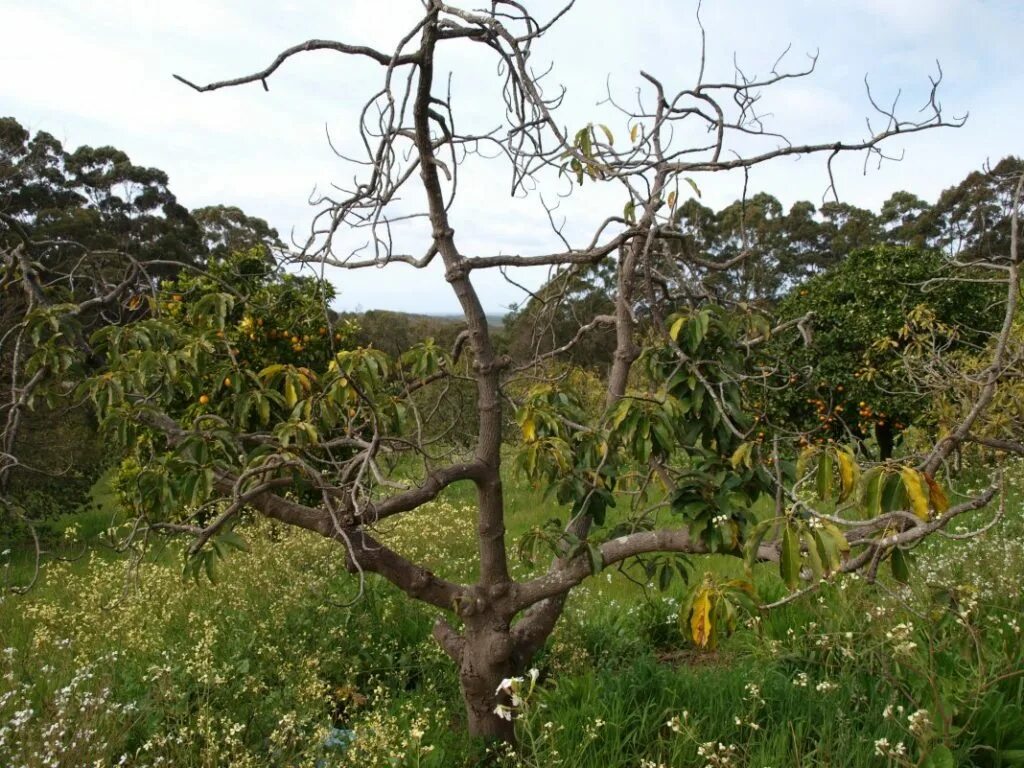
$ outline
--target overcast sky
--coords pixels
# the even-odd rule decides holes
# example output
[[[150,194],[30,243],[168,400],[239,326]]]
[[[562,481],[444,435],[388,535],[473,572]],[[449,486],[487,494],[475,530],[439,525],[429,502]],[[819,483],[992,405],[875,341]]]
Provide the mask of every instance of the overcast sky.
[[[312,212],[307,202],[313,189],[351,180],[352,172],[327,146],[325,128],[341,147],[354,146],[354,117],[379,84],[380,68],[327,52],[305,54],[286,63],[271,80],[269,93],[257,85],[205,94],[194,93],[171,78],[176,72],[200,83],[261,70],[281,49],[312,37],[389,47],[407,28],[420,6],[418,0],[0,0],[0,115],[12,115],[32,130],[47,130],[72,148],[82,144],[117,146],[138,163],[167,171],[172,189],[184,205],[232,204],[269,221],[286,239],[307,233]],[[948,116],[971,112],[965,128],[919,134],[889,148],[905,159],[863,172],[861,157],[838,165],[838,191],[844,201],[874,209],[896,189],[907,189],[930,200],[984,162],[1023,152],[1020,35],[1024,27],[1024,2],[1010,0],[705,0],[703,13],[709,44],[708,79],[731,79],[733,53],[748,72],[763,74],[788,44],[793,67],[803,66],[805,53],[821,50],[816,74],[767,92],[762,109],[774,114],[772,125],[797,142],[864,138],[868,106],[862,81],[867,74],[879,100],[890,103],[899,89],[908,114],[922,105],[938,58],[946,75],[940,98]],[[693,3],[682,0],[578,0],[576,9],[535,48],[534,65],[554,61],[554,76],[570,90],[561,119],[570,128],[609,117],[597,104],[605,94],[606,78],[616,96],[632,98],[641,68],[660,77],[671,90],[686,87],[694,81],[699,50]],[[508,175],[500,166],[477,164],[467,169],[454,219],[461,248],[470,254],[537,252],[556,246],[537,194],[520,201],[507,199]],[[440,271],[397,267],[337,275],[341,308],[384,308],[435,313],[458,310]],[[439,63],[451,71],[456,117],[465,126],[494,127],[494,64],[463,45]],[[827,185],[823,158],[781,161],[752,174],[751,190],[768,190],[787,205],[802,198],[819,203]],[[568,233],[583,235],[589,223],[622,208],[615,192],[587,190],[565,206]],[[479,276],[478,287],[488,312],[499,313],[524,295],[496,274]],[[740,196],[741,177],[697,178],[707,204],[718,207]],[[556,8],[555,0],[538,0],[530,4],[540,16]],[[407,250],[423,251],[422,232],[415,232]],[[544,274],[529,274],[522,282],[537,286]],[[629,129],[608,119],[624,138]]]

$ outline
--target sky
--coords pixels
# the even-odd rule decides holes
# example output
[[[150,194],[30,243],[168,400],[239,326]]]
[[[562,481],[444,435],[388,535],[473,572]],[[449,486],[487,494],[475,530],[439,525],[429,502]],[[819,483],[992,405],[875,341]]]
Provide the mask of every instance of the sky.
[[[257,84],[200,95],[171,78],[175,72],[197,83],[234,77],[264,68],[282,49],[314,37],[391,49],[419,12],[419,0],[0,0],[0,114],[13,116],[29,129],[51,132],[68,147],[112,145],[127,152],[135,163],[166,170],[179,201],[190,208],[227,203],[268,221],[287,239],[305,239],[312,218],[311,193],[351,181],[355,170],[332,152],[327,136],[341,149],[356,148],[358,111],[380,83],[381,67],[323,51],[291,58],[270,80],[268,93]],[[866,75],[879,102],[890,103],[898,92],[908,118],[925,101],[938,59],[945,75],[939,98],[948,117],[970,113],[966,125],[902,138],[886,150],[903,160],[865,167],[859,155],[836,163],[838,192],[842,201],[875,209],[894,191],[905,188],[929,201],[987,161],[1023,152],[1019,128],[1024,122],[1024,101],[1020,97],[1019,31],[1024,28],[1024,2],[1006,0],[705,0],[701,13],[708,40],[707,79],[732,80],[734,55],[747,73],[767,73],[783,48],[793,46],[785,62],[799,69],[807,53],[820,52],[815,74],[766,91],[761,109],[771,114],[769,125],[797,143],[863,139],[870,108],[864,89]],[[602,102],[608,90],[625,102],[635,97],[642,69],[659,77],[671,92],[693,84],[700,54],[695,2],[684,0],[578,0],[575,8],[536,45],[532,60],[568,89],[560,119],[570,128],[604,120],[624,140],[629,128]],[[558,200],[559,186],[547,181],[522,200],[509,197],[509,171],[499,164],[474,161],[466,166],[452,218],[460,247],[466,254],[537,253],[560,248],[542,204]],[[398,264],[383,269],[332,272],[340,309],[389,309],[436,314],[455,313],[459,308],[438,264],[422,272]],[[450,71],[454,110],[461,127],[495,128],[499,123],[495,62],[462,43],[438,61],[442,77]],[[749,192],[769,191],[787,206],[800,199],[820,203],[828,185],[823,157],[779,160],[752,173]],[[622,209],[622,192],[591,184],[561,202],[555,218],[571,241],[587,241],[596,222]],[[525,299],[523,289],[490,270],[473,275],[485,309],[494,315]],[[718,208],[741,196],[742,176],[695,177],[705,203]],[[401,250],[420,255],[428,242],[421,226],[405,230]],[[546,273],[536,270],[509,276],[526,289],[540,285]],[[558,10],[555,0],[528,3],[539,17]],[[342,241],[357,248],[360,234]]]

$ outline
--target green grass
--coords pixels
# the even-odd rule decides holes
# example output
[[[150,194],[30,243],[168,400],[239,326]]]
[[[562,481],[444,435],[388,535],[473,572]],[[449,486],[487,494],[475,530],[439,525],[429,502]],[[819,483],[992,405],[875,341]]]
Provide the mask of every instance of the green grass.
[[[513,756],[466,739],[454,670],[429,636],[435,612],[371,578],[358,601],[358,583],[345,571],[340,549],[325,540],[264,522],[248,528],[253,551],[233,554],[218,566],[218,584],[183,582],[178,545],[149,554],[137,568],[121,556],[94,546],[83,560],[50,564],[33,592],[0,602],[0,671],[0,765],[112,765],[121,759],[138,766],[474,766],[486,764],[529,766],[854,766],[919,765],[938,743],[950,747],[957,765],[1024,766],[1024,654],[1022,650],[1024,553],[1020,465],[1012,465],[1007,519],[973,543],[934,541],[920,549],[915,568],[921,587],[905,591],[884,578],[877,587],[849,579],[742,626],[712,654],[689,646],[675,616],[686,586],[676,582],[665,594],[609,568],[574,592],[561,624],[536,660],[541,682],[518,714],[519,747]],[[420,511],[382,527],[389,543],[451,578],[473,578],[475,553],[472,485],[460,484]],[[537,491],[508,477],[509,540],[561,511]],[[98,484],[91,506],[57,525],[92,537],[105,530],[117,509],[106,485]],[[743,571],[734,558],[695,558],[693,571],[735,576]],[[783,591],[770,567],[759,567],[754,578],[763,598],[778,597]],[[915,734],[907,717],[923,709],[934,725]],[[906,755],[885,756],[877,740],[903,745]],[[325,741],[347,738],[348,730],[356,734],[347,749],[325,747]],[[27,567],[23,553],[9,571],[22,578]],[[514,563],[518,577],[531,573],[529,565]]]

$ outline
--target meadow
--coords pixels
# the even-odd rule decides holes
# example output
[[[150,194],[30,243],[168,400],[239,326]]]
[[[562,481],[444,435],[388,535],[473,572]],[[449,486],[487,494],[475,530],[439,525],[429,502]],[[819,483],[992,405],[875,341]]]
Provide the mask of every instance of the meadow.
[[[572,595],[569,610],[537,662],[537,686],[523,681],[517,719],[518,746],[488,747],[467,739],[454,668],[429,635],[434,613],[372,576],[363,584],[345,571],[338,547],[306,532],[258,521],[246,529],[251,551],[235,553],[219,564],[215,582],[183,580],[179,544],[169,543],[132,556],[109,552],[100,543],[114,497],[102,494],[90,510],[62,520],[67,561],[49,563],[32,591],[0,602],[0,765],[30,768],[65,766],[485,766],[869,766],[1024,766],[1024,594],[1024,515],[1021,511],[1024,465],[1015,461],[1005,466],[1006,514],[981,538],[931,540],[914,552],[915,587],[900,585],[884,574],[875,585],[849,575],[772,612],[746,618],[735,634],[712,652],[691,647],[676,617],[686,586],[678,581],[662,592],[635,570],[602,572]],[[384,538],[443,575],[469,577],[474,563],[472,489],[455,485],[446,496],[386,527]],[[533,491],[510,477],[512,538],[542,522],[553,510]],[[1,568],[9,583],[31,576],[30,564],[5,551]],[[776,574],[759,570],[754,579],[764,602],[784,595]],[[732,558],[720,557],[709,566],[722,574],[743,570]],[[960,527],[983,523],[980,514]],[[531,566],[516,562],[517,576]]]

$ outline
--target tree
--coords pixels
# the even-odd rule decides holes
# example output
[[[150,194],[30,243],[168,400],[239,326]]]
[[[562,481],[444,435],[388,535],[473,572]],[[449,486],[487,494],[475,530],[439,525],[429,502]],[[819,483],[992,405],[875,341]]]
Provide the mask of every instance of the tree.
[[[60,497],[62,505],[81,497],[100,468],[94,441],[94,420],[73,401],[54,402],[52,411],[27,414],[25,406],[32,398],[31,376],[22,380],[29,341],[22,336],[24,318],[39,308],[40,301],[78,303],[74,324],[63,331],[74,334],[75,343],[84,348],[89,330],[133,316],[134,310],[113,300],[116,295],[168,274],[199,256],[202,230],[169,190],[167,176],[161,170],[134,165],[124,153],[112,147],[81,147],[69,152],[48,132],[32,135],[13,118],[0,118],[0,251],[6,255],[0,287],[0,356],[5,374],[0,382],[0,423],[5,425],[0,447],[0,490],[9,491],[12,477],[29,490],[42,487]],[[126,274],[125,258],[133,259],[136,267]],[[55,492],[70,488],[69,495]]]
[[[0,358],[14,375],[0,382],[0,422],[5,425],[0,451],[0,488],[13,493],[38,488],[60,500],[44,506],[75,506],[85,498],[88,487],[102,466],[102,457],[96,450],[95,421],[76,399],[58,398],[50,410],[39,408],[30,414],[24,406],[34,401],[32,377],[20,379],[25,370],[24,318],[40,310],[42,303],[78,304],[61,331],[81,349],[89,369],[88,335],[100,327],[135,320],[147,310],[142,299],[161,279],[175,275],[184,265],[197,266],[211,256],[222,260],[207,273],[229,281],[234,276],[224,273],[224,258],[237,251],[283,248],[275,232],[261,219],[250,217],[235,207],[213,206],[189,213],[170,190],[167,174],[158,169],[138,166],[117,148],[83,146],[69,152],[48,132],[32,135],[13,118],[0,118],[0,251],[5,254],[5,278],[0,283]]]
[[[995,286],[957,279],[968,276],[936,252],[907,247],[878,246],[853,252],[844,261],[793,289],[779,304],[778,315],[781,322],[795,322],[810,315],[811,341],[782,336],[766,345],[766,363],[780,366],[779,375],[789,386],[780,386],[771,398],[774,419],[812,440],[862,440],[874,433],[882,460],[891,458],[895,441],[904,429],[927,418],[932,392],[918,383],[905,357],[921,333],[928,333],[929,349],[942,349],[945,356],[974,351],[999,328],[1001,291]]]
[[[472,734],[510,739],[510,698],[503,680],[523,671],[551,633],[573,588],[602,569],[648,555],[675,569],[675,556],[718,553],[777,563],[789,588],[801,591],[801,573],[869,572],[967,511],[987,505],[995,490],[949,506],[936,475],[945,457],[970,434],[966,420],[918,464],[874,473],[906,483],[904,498],[889,492],[883,505],[855,510],[855,469],[847,453],[830,449],[817,454],[820,502],[812,504],[799,492],[805,480],[785,448],[758,442],[758,428],[744,394],[753,350],[773,329],[750,308],[676,296],[654,266],[662,243],[679,239],[672,215],[697,174],[746,169],[779,158],[855,151],[877,153],[888,138],[952,124],[940,112],[932,85],[929,110],[915,123],[885,112],[888,126],[860,140],[779,146],[756,112],[763,90],[811,70],[754,77],[738,71],[733,82],[703,79],[673,94],[655,76],[642,72],[645,97],[613,126],[588,124],[566,133],[557,113],[561,97],[543,88],[529,61],[533,45],[568,9],[543,22],[515,3],[498,0],[489,11],[470,11],[431,0],[392,52],[318,39],[285,50],[263,71],[203,86],[178,78],[200,92],[267,82],[290,57],[317,50],[369,59],[381,66],[382,86],[370,100],[359,129],[367,150],[354,185],[330,199],[306,247],[283,261],[363,270],[400,262],[421,268],[440,260],[467,325],[450,351],[426,341],[395,359],[374,348],[340,349],[322,369],[282,361],[258,370],[239,364],[240,397],[259,400],[256,414],[243,408],[174,411],[176,401],[232,358],[225,322],[235,300],[228,291],[208,294],[185,318],[148,317],[94,340],[104,368],[82,383],[108,428],[138,455],[141,516],[134,537],[171,533],[190,535],[191,569],[213,568],[216,550],[205,545],[239,543],[234,528],[248,510],[334,539],[353,574],[377,574],[440,612],[433,634],[456,665]],[[453,223],[461,162],[482,147],[497,147],[510,172],[512,193],[524,192],[545,178],[572,188],[600,184],[619,190],[624,207],[603,219],[588,242],[551,253],[470,255],[461,251]],[[563,270],[605,264],[614,286],[612,313],[583,319],[569,343],[516,360],[499,354],[472,279],[481,270],[541,266]],[[476,486],[478,579],[472,584],[431,572],[378,540],[375,525],[418,507],[460,481]],[[550,566],[522,581],[510,577],[502,470],[504,437],[513,412],[520,431],[517,464],[530,478],[549,484],[564,510],[557,530],[534,532],[533,541],[552,550]],[[442,49],[475,44],[499,61],[508,130],[461,131],[435,66]],[[747,587],[700,581],[682,611],[696,644],[706,646],[727,629],[738,603],[754,602]],[[556,362],[592,331],[605,325],[615,332],[615,348],[597,408]],[[70,351],[56,334],[69,309],[49,303],[25,322],[37,333],[30,362],[54,391],[62,391]],[[475,385],[477,431],[465,453],[443,442],[449,428],[425,400],[444,401],[448,381],[467,378]],[[344,227],[367,233],[371,252],[343,252],[336,235]],[[1012,306],[1017,298],[1017,248],[1000,265]],[[697,253],[680,258],[690,269],[730,268],[738,263],[711,262]],[[767,494],[777,502],[773,516],[758,521],[751,500]],[[995,387],[1006,351],[1001,343],[984,378]],[[698,125],[713,138],[704,149],[682,142]],[[422,251],[402,248],[424,236],[408,224],[428,224]],[[423,208],[411,214],[406,199],[421,199]],[[979,410],[992,401],[982,388]]]
[[[939,245],[949,253],[965,261],[984,261],[991,256],[1006,253],[1010,246],[1010,220],[1013,214],[1017,182],[1024,169],[1024,160],[1010,156],[1003,159],[993,167],[986,167],[970,174],[957,185],[944,191],[935,205],[932,217],[938,233]]]
[[[218,205],[204,207],[193,211],[192,216],[201,228],[203,235],[205,252],[213,256],[222,257],[259,247],[271,251],[284,249],[284,244],[280,241],[277,231],[269,226],[263,219],[248,216],[238,207]]]

